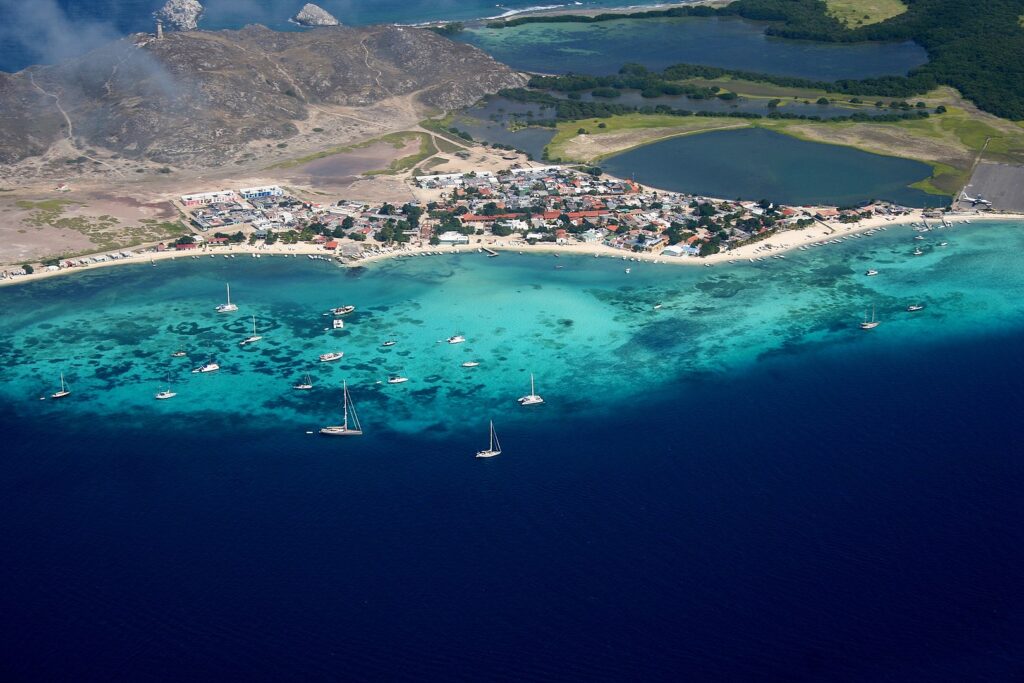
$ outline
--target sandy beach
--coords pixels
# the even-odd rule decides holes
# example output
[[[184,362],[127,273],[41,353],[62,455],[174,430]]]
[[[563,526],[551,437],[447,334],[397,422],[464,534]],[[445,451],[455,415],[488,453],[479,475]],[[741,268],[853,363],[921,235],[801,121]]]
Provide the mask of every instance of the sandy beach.
[[[50,271],[41,269],[31,274],[0,280],[0,287],[32,282],[63,275],[122,265],[152,263],[154,267],[166,260],[187,259],[194,260],[214,258],[269,257],[296,258],[314,255],[328,259],[342,267],[364,266],[389,259],[433,254],[472,253],[488,248],[500,253],[579,255],[630,261],[693,267],[727,265],[788,252],[800,247],[829,241],[882,228],[919,223],[923,220],[921,211],[895,218],[875,217],[852,224],[836,223],[820,224],[800,230],[785,231],[755,243],[703,258],[664,256],[660,254],[630,252],[600,244],[571,243],[567,244],[539,243],[532,245],[520,240],[490,236],[471,237],[471,244],[458,246],[432,245],[424,243],[407,244],[367,255],[359,259],[342,262],[337,260],[335,253],[317,245],[305,244],[288,245],[280,244],[252,246],[248,244],[209,248],[195,253],[174,251],[152,252],[136,252],[133,257]],[[1024,221],[1024,214],[988,214],[961,213],[947,215],[946,220],[953,226],[962,226],[965,222]],[[941,228],[941,220],[926,219],[932,227]],[[383,249],[383,245],[372,243],[368,247]]]

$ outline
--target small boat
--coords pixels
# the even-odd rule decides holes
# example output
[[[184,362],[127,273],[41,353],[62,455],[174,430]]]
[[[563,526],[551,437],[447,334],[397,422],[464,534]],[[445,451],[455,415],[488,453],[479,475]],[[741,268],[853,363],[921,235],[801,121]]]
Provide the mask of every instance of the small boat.
[[[535,394],[534,379],[533,375],[531,372],[531,390],[530,394],[517,399],[519,404],[523,406],[542,404],[544,400],[540,395]]]
[[[68,396],[71,392],[69,387],[66,383],[62,372],[60,375],[61,389],[58,391],[53,393],[50,397],[54,399],[59,399]]]
[[[329,362],[337,360],[343,357],[344,353],[342,352],[328,352],[330,353],[321,354],[319,357],[320,362]]]
[[[881,323],[875,319],[875,310],[872,306],[872,313],[869,321],[866,314],[865,316],[865,320],[860,323],[860,329],[867,330],[874,329]]]
[[[335,436],[357,436],[362,435],[362,429],[356,411],[355,406],[351,399],[349,392],[347,388],[347,383],[343,382],[343,425],[322,427],[319,431],[320,435]],[[350,414],[351,418],[352,427],[350,425]]]
[[[940,242],[938,246],[943,247],[944,247],[948,246],[948,242],[944,241],[942,242]]]
[[[237,305],[231,303],[230,296],[230,288],[229,284],[226,284],[227,295],[227,299],[226,303],[220,304],[216,307],[216,311],[220,313],[231,312],[237,311],[238,309]]]
[[[253,314],[252,318],[253,324],[253,335],[241,341],[239,345],[243,346],[254,343],[261,340],[263,337],[256,334],[256,324],[255,317]]]
[[[330,309],[330,313],[334,315],[339,316],[346,315],[351,313],[355,310],[355,306],[351,305],[346,306],[338,307]]]
[[[397,344],[397,341],[393,340],[386,340],[380,345],[383,347],[389,347],[393,346]]]
[[[925,239],[924,236],[919,234],[914,237],[914,240],[916,240],[920,241]]]
[[[476,361],[466,361],[461,364],[461,367],[467,368],[471,368],[476,367],[480,365],[480,363]]]
[[[875,276],[880,272],[874,269],[868,269],[865,273],[866,276]]]
[[[193,374],[214,372],[220,369],[219,364],[211,362],[192,370]]]
[[[167,390],[161,391],[154,395],[157,400],[164,400],[172,398],[178,395],[174,392],[172,392],[169,387]]]
[[[924,309],[924,305],[916,304],[912,304],[908,306],[906,310],[909,312],[914,312],[919,311]]]
[[[344,327],[344,321],[341,319],[334,319],[332,322],[332,328],[335,329],[343,329]]]
[[[659,303],[658,303],[653,306],[653,310],[659,310],[661,309],[663,304]]]
[[[397,384],[404,383],[409,381],[407,377],[396,375],[388,377],[387,382],[389,384]]]
[[[919,248],[915,248],[915,250],[911,253],[916,256],[921,255],[923,255],[924,252]]]
[[[177,350],[171,354],[171,357],[177,358],[184,357],[188,354],[183,350]]]
[[[465,337],[461,335],[455,335],[450,337],[446,340],[448,344],[457,344],[462,343],[466,341]]]
[[[631,272],[631,268],[629,267],[628,266],[625,270],[625,274],[630,274]]]
[[[501,447],[496,434],[492,420],[490,423],[490,434],[489,447],[485,450],[478,451],[475,457],[480,458],[490,458],[501,454]]]
[[[304,380],[299,383],[295,384],[292,388],[296,390],[311,390],[313,386],[310,375],[307,373],[305,376]]]

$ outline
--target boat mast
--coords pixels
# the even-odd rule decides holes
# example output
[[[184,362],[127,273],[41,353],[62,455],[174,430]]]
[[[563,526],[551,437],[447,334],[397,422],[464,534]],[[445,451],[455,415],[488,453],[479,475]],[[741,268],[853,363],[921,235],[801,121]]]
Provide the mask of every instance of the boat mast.
[[[531,390],[530,394],[531,396],[535,395],[534,380],[534,376],[532,372],[531,374]]]
[[[230,287],[229,283],[226,283],[227,297],[227,304],[230,305]]]
[[[348,426],[348,399],[349,397],[347,389],[347,382],[343,382],[343,409],[344,413],[343,422],[343,427],[347,432]]]

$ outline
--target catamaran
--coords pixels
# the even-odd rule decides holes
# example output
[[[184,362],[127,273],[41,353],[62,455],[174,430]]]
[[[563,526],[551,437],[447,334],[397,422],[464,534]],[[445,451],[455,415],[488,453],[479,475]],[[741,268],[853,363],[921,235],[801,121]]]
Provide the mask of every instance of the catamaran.
[[[534,384],[534,377],[531,372],[531,389],[530,394],[517,399],[520,405],[524,406],[541,404],[545,401],[541,396],[536,394]]]
[[[216,307],[216,311],[220,313],[231,312],[237,311],[238,309],[237,305],[231,303],[230,294],[230,285],[226,282],[227,299],[226,303],[220,304]]]
[[[337,360],[343,357],[344,352],[332,352],[328,353],[322,354],[319,357],[320,362],[329,362]]]
[[[347,388],[347,383],[343,382],[343,424],[336,426],[329,426],[321,428],[318,432],[322,435],[335,436],[357,436],[362,435],[362,431],[353,401],[352,401]],[[350,426],[350,414],[351,416],[351,422],[352,426]]]
[[[875,319],[875,310],[873,306],[870,321],[865,314],[865,320],[860,323],[860,328],[864,330],[874,329],[881,323]]]
[[[477,458],[490,458],[501,454],[501,447],[496,434],[493,423],[493,419],[490,422],[490,440],[488,449],[484,450],[478,451],[476,455]]]
[[[293,385],[293,389],[300,390],[309,390],[313,388],[310,375],[307,373],[304,380],[297,384]]]
[[[58,391],[51,394],[51,398],[55,399],[59,399],[68,396],[71,392],[69,387],[66,383],[62,372],[60,376],[61,384],[61,389]]]
[[[255,317],[253,314],[252,318],[253,324],[253,335],[241,341],[239,345],[243,346],[254,343],[262,339],[262,336],[256,335],[256,324]]]

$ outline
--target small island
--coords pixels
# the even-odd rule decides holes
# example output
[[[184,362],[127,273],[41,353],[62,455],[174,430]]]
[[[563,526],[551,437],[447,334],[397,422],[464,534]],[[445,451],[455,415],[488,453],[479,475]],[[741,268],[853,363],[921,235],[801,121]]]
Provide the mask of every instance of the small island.
[[[316,4],[310,3],[306,3],[295,16],[290,19],[291,22],[302,26],[310,27],[339,26],[340,22],[331,14]]]

